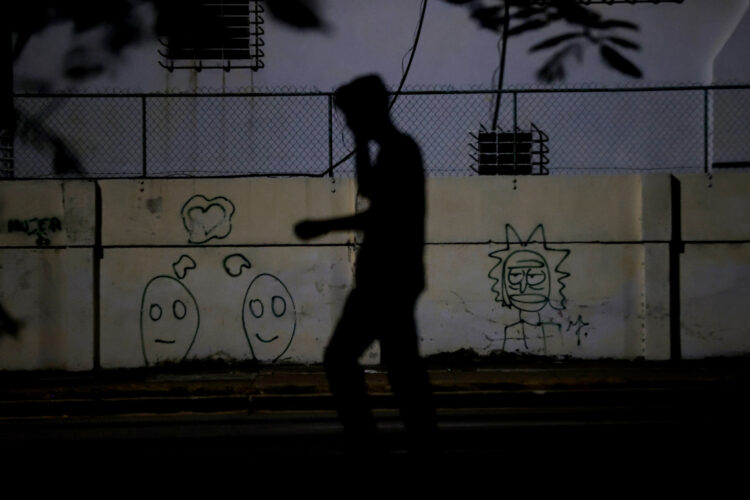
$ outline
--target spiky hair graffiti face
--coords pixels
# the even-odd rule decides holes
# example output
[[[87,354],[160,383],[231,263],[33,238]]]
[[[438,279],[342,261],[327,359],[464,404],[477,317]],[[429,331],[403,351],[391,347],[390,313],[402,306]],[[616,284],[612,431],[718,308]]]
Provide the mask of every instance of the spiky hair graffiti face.
[[[503,306],[529,312],[536,312],[548,305],[555,309],[564,309],[566,299],[563,293],[565,285],[562,281],[570,275],[559,268],[571,251],[565,249],[554,249],[547,246],[544,228],[540,223],[524,241],[510,224],[506,224],[506,248],[489,253],[490,257],[499,261],[490,271],[488,275],[494,282],[491,288],[496,294],[496,301],[501,302]]]

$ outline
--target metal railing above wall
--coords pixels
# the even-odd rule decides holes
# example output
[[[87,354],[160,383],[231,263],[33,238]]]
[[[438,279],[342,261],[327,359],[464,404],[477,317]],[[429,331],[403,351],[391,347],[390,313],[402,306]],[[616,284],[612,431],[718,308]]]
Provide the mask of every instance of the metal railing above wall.
[[[0,173],[2,178],[142,178],[252,176],[353,176],[353,159],[345,159],[354,145],[330,92],[256,92],[252,93],[152,94],[19,94],[14,97],[17,119],[11,158]],[[715,169],[750,167],[750,127],[744,125],[750,115],[750,85],[611,88],[505,89],[498,124],[499,131],[511,133],[536,128],[546,136],[545,169],[550,175],[711,172]],[[390,114],[397,126],[414,137],[422,149],[426,172],[433,176],[459,176],[480,175],[472,156],[476,149],[476,133],[489,127],[496,90],[423,90],[401,92]],[[518,174],[519,169],[497,169]]]

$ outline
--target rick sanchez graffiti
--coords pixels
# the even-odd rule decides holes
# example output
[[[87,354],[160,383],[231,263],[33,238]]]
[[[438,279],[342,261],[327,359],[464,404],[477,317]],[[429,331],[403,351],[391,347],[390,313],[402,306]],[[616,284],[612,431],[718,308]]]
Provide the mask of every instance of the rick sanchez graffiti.
[[[547,246],[544,228],[541,224],[534,229],[526,240],[522,239],[514,228],[509,223],[506,227],[506,247],[492,252],[488,255],[497,262],[487,275],[494,282],[490,289],[497,295],[495,300],[504,306],[517,312],[517,321],[505,325],[504,330],[488,338],[494,342],[501,342],[502,351],[521,351],[538,354],[545,354],[552,348],[562,347],[562,324],[555,321],[550,311],[563,311],[566,306],[563,281],[570,275],[561,268],[570,251],[566,249],[554,249]]]

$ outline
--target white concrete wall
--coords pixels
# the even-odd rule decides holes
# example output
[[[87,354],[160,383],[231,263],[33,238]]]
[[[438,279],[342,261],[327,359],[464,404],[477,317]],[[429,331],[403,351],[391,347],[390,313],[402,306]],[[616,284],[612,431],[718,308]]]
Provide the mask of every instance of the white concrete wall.
[[[750,179],[746,174],[728,173],[707,178],[702,176],[681,177],[683,206],[682,217],[683,238],[687,243],[681,260],[682,328],[682,352],[685,357],[694,358],[729,355],[750,352],[750,336],[747,329],[750,318],[746,301],[750,294],[750,199],[747,194],[750,189]]]
[[[0,304],[24,325],[18,338],[0,337],[0,369],[91,369],[96,357],[105,368],[146,366],[166,361],[209,360],[318,363],[352,284],[354,234],[334,234],[317,241],[299,242],[291,229],[300,218],[344,215],[354,210],[356,187],[351,180],[257,179],[100,180],[103,258],[100,262],[100,295],[94,297],[95,184],[87,182],[0,182],[0,273]],[[420,300],[417,313],[423,355],[468,349],[481,355],[499,351],[575,358],[668,359],[670,354],[669,309],[669,246],[671,234],[671,183],[668,175],[608,177],[429,178],[426,258],[428,287]],[[687,248],[681,258],[682,355],[688,358],[748,354],[750,346],[745,328],[749,318],[744,302],[750,291],[749,175],[740,174],[680,176],[682,233]],[[37,235],[8,230],[33,217],[57,217],[61,227],[37,245]],[[529,307],[513,292],[514,278],[503,272],[503,264],[525,271],[524,283],[539,286],[537,306]],[[94,310],[99,304],[101,321],[99,351],[95,352]],[[363,356],[367,362],[378,362],[377,347]]]
[[[94,362],[94,308],[92,250],[95,236],[94,199],[95,185],[91,182],[16,181],[0,183],[0,303],[9,314],[21,323],[22,328],[16,337],[0,335],[0,368],[9,370],[24,369],[52,369],[81,370],[92,369]]]

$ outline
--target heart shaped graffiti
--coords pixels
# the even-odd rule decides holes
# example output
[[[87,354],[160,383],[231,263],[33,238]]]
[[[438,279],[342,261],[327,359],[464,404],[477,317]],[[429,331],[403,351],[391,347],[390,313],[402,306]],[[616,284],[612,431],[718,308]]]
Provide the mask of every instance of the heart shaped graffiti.
[[[209,199],[202,195],[194,195],[184,204],[181,213],[184,226],[189,234],[189,243],[204,243],[214,238],[222,239],[228,236],[232,230],[231,219],[235,210],[233,203],[226,198],[221,196]]]

